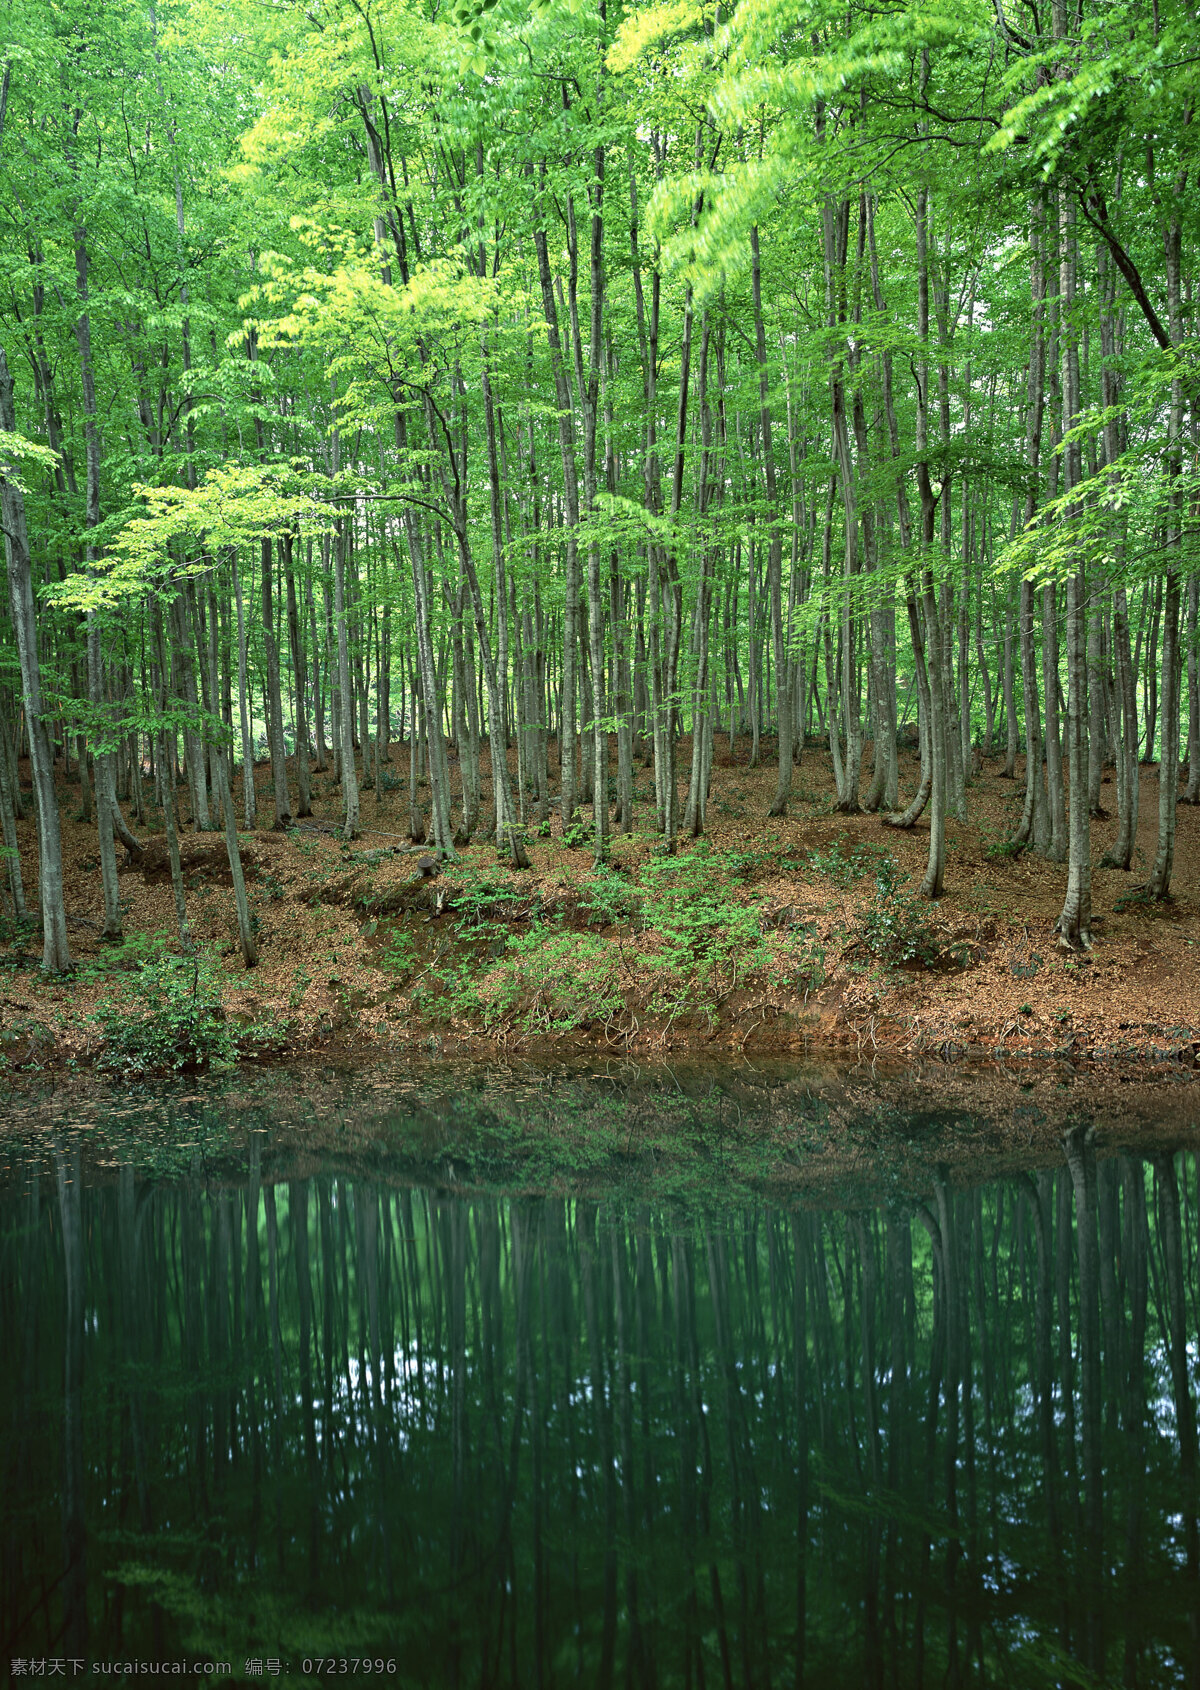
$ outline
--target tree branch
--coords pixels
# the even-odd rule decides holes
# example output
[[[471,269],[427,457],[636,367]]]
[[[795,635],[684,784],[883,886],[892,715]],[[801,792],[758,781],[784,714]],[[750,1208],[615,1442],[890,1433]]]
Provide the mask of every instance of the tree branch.
[[[1076,187],[1076,195],[1085,219],[1104,239],[1118,268],[1128,285],[1160,347],[1167,351],[1171,344],[1169,335],[1163,326],[1148,296],[1138,269],[1108,223],[1106,205],[1102,194],[1087,195],[1082,188]],[[1089,208],[1089,200],[1096,213]]]

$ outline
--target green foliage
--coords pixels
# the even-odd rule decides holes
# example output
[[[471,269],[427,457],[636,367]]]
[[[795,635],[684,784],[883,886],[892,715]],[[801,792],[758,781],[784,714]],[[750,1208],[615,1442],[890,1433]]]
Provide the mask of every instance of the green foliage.
[[[134,978],[116,994],[100,1000],[95,1016],[105,1035],[105,1046],[97,1062],[100,1067],[123,1077],[156,1075],[203,1069],[229,1069],[237,1058],[235,1036],[223,1008],[221,975],[214,955],[198,950],[188,957],[173,953],[161,944],[147,952],[136,964]]]
[[[632,919],[640,907],[640,895],[625,876],[610,864],[597,864],[582,893],[580,903],[589,925],[600,927],[615,926]]]
[[[163,956],[171,953],[172,940],[164,930],[149,932],[133,932],[126,935],[119,943],[103,946],[95,957],[77,967],[76,979],[82,983],[107,980],[117,975],[139,972],[146,967],[160,961]]]
[[[1195,570],[1197,474],[1183,419],[1197,383],[1191,304],[1169,308],[1165,258],[1178,247],[1185,300],[1196,268],[1193,12],[1178,0],[1081,8],[804,6],[793,0],[660,0],[607,11],[590,0],[453,0],[450,10],[399,4],[169,8],[158,24],[114,8],[15,5],[6,15],[2,342],[45,349],[0,437],[0,475],[27,499],[47,708],[98,751],[163,730],[230,744],[209,692],[148,685],[203,665],[210,604],[222,655],[232,648],[234,569],[249,673],[271,677],[269,623],[288,614],[260,559],[288,572],[313,670],[281,640],[285,700],[319,685],[334,622],[349,626],[351,665],[379,706],[386,664],[422,630],[459,708],[483,678],[484,624],[524,744],[575,728],[622,726],[610,687],[585,707],[587,655],[566,698],[567,558],[601,549],[613,576],[586,628],[616,660],[615,609],[654,649],[625,650],[675,731],[694,729],[703,672],[767,733],[781,676],[763,633],[785,605],[790,656],[812,674],[819,723],[858,713],[878,635],[917,559],[891,522],[868,521],[926,470],[978,535],[1002,536],[1031,493],[1036,519],[1001,552],[1000,566],[1045,578],[1086,568],[1092,589],[1159,576],[1168,543],[1185,578]],[[1031,470],[1023,420],[1048,308],[1030,263],[1078,262],[1077,309],[1062,316],[1061,352],[1092,333],[1074,408],[1050,383],[1046,440],[1090,446],[1118,412],[1120,449],[1084,450],[1085,478]],[[534,245],[558,225],[544,285],[578,358],[571,421],[587,498],[559,485],[559,407]],[[679,444],[668,507],[649,443],[643,313],[632,280],[650,264],[662,296],[657,401]],[[829,379],[849,372],[853,402],[895,423],[891,446],[856,432],[844,499],[830,491]],[[945,424],[917,427],[920,372],[932,354],[918,313],[917,215],[931,254]],[[996,548],[979,543],[964,588],[987,644],[1000,637],[1012,604],[986,578]],[[811,871],[844,888],[873,872],[870,850],[836,843],[811,855]],[[414,210],[398,185],[426,179],[432,136],[467,175]],[[87,701],[79,610],[91,612],[114,684]],[[601,345],[610,474],[600,474],[580,401],[601,375]],[[500,888],[464,890],[456,919],[465,932],[502,918]],[[629,920],[638,907],[603,880],[584,896],[590,922]],[[804,505],[789,562],[758,584],[763,545]],[[594,300],[576,241],[589,206],[608,283]],[[479,603],[473,681],[446,662]],[[82,321],[65,301],[86,266],[91,372],[81,369]],[[752,845],[725,858],[726,878],[747,881],[769,865]],[[716,793],[715,815],[755,816],[759,793]],[[7,620],[0,637],[6,724],[17,670]],[[80,397],[94,382],[103,426],[96,462]],[[831,328],[818,304],[835,269],[848,305]],[[583,816],[561,835],[564,849],[590,850],[594,829]],[[165,672],[155,655],[158,610],[177,653]],[[687,360],[681,339],[688,298],[700,316]],[[264,923],[280,883],[263,876],[257,896]],[[335,558],[345,570],[343,613],[331,607]],[[940,545],[922,558],[937,575],[952,565]],[[669,943],[693,967],[713,949]],[[912,670],[902,618],[893,655]],[[825,804],[797,782],[793,806]],[[184,586],[191,632],[175,629]],[[518,625],[501,634],[506,591]],[[763,460],[772,414],[774,474]],[[406,783],[380,770],[380,794]]]
[[[795,873],[799,866],[789,854],[781,856],[773,844],[759,847],[731,848],[719,853],[730,874],[739,879],[749,880],[761,872],[772,872]]]
[[[826,961],[824,947],[820,944],[815,922],[797,922],[786,936],[783,954],[786,967],[784,983],[791,989],[800,993],[805,1000],[825,983],[826,975]]]
[[[846,889],[865,876],[879,856],[880,847],[865,843],[853,843],[847,849],[845,835],[823,848],[815,849],[808,854],[808,866],[814,872],[842,889]]]
[[[577,818],[570,826],[564,829],[561,837],[561,841],[564,847],[570,849],[584,849],[594,840],[594,831],[586,822]]]
[[[1015,860],[1021,856],[1026,848],[1025,842],[1011,839],[996,839],[986,846],[985,855],[988,860],[993,861]]]
[[[698,972],[706,974],[732,966],[754,955],[757,962],[762,931],[756,910],[739,900],[721,871],[717,857],[703,841],[688,852],[650,859],[647,868],[643,915],[644,927],[660,936],[661,945],[656,964],[679,974]]]
[[[477,1002],[486,1027],[508,1021],[526,1033],[550,1033],[570,1030],[615,1017],[624,1005],[617,948],[593,936],[535,927],[527,934],[509,941],[506,957],[476,988]]]
[[[31,1016],[17,1015],[9,1018],[0,1028],[0,1075],[23,1070],[37,1070],[52,1059],[56,1042],[53,1031]]]
[[[382,952],[382,965],[390,972],[402,977],[408,975],[416,965],[418,955],[416,945],[408,932],[398,925],[388,933]]]
[[[31,964],[33,960],[32,946],[39,935],[37,926],[31,916],[19,922],[7,911],[0,909],[0,968],[20,969]]]
[[[871,954],[883,961],[896,966],[929,962],[935,953],[936,945],[927,918],[927,907],[904,886],[895,858],[887,853],[876,870],[874,897],[863,923],[863,940]]]
[[[489,871],[477,869],[466,863],[458,863],[453,870],[453,878],[447,877],[447,883],[459,931],[465,933],[478,932],[487,928],[504,908],[512,904],[514,896],[513,890],[505,881]]]

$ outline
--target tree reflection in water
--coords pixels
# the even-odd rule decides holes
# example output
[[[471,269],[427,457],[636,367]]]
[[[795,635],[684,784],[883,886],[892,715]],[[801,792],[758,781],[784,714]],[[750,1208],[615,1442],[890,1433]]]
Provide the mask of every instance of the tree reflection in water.
[[[128,1167],[89,1185],[72,1150],[1,1195],[4,1467],[0,1615],[5,1657],[207,1655],[217,1658],[384,1655],[410,1684],[706,1686],[1200,1683],[1200,1550],[1197,1532],[1197,1156],[1097,1159],[1089,1133],[1073,1131],[1061,1167],[965,1191],[940,1178],[923,1199],[885,1209],[715,1208],[710,1212],[555,1198],[464,1197],[341,1172],[275,1180],[254,1138],[242,1180],[138,1183]]]

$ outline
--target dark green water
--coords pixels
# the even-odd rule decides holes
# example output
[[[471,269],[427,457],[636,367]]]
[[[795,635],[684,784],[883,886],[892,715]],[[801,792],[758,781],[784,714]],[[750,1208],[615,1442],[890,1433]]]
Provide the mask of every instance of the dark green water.
[[[687,1204],[629,1185],[586,1195],[463,1194],[421,1175],[402,1126],[353,1160],[273,1135],[262,1110],[213,1157],[210,1134],[227,1126],[210,1103],[188,1150],[128,1153],[79,1132],[48,1133],[11,1153],[0,1193],[0,1621],[4,1661],[85,1663],[211,1659],[244,1676],[299,1676],[394,1667],[394,1682],[432,1686],[1135,1685],[1200,1684],[1197,1470],[1198,1159],[1195,1150],[1099,1153],[1082,1125],[1035,1168],[979,1185],[945,1168],[881,1198],[871,1168],[824,1209],[791,1193],[694,1188]]]

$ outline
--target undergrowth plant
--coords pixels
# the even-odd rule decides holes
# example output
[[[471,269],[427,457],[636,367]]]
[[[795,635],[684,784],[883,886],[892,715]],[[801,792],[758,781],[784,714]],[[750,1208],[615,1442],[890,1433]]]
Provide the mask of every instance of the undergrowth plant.
[[[238,1057],[234,1031],[227,1019],[222,1000],[222,981],[216,958],[211,952],[198,950],[187,956],[170,951],[162,939],[137,957],[129,980],[99,1003],[95,1016],[106,1038],[98,1063],[101,1068],[128,1077],[173,1073],[189,1070],[230,1068]]]
[[[401,976],[408,975],[416,964],[418,955],[417,947],[412,937],[403,927],[397,926],[388,933],[382,949],[382,964],[389,972]]]
[[[452,887],[452,907],[460,932],[487,927],[514,899],[513,888],[493,873],[462,863],[455,866]]]
[[[761,967],[769,960],[757,911],[739,899],[718,859],[703,841],[690,851],[652,859],[647,865],[642,918],[645,929],[659,935],[660,947],[646,962],[661,977],[656,1003],[675,1010],[693,1001],[697,1007],[710,1007],[713,995],[735,985],[739,974]]]
[[[729,873],[736,878],[750,880],[758,873],[795,873],[799,865],[789,853],[781,854],[772,844],[742,848],[728,848],[720,853]]]
[[[874,897],[863,921],[863,940],[869,952],[882,961],[899,966],[915,963],[928,963],[936,953],[936,943],[926,915],[926,906],[906,887],[895,859],[888,853],[880,862],[876,872]]]
[[[535,927],[527,934],[510,940],[504,958],[485,978],[474,982],[473,994],[480,1014],[489,1029],[506,1020],[527,1033],[561,1032],[613,1017],[623,1006],[619,952],[611,945],[591,935]]]
[[[615,926],[628,921],[636,915],[642,901],[638,891],[623,874],[609,864],[596,864],[591,877],[581,891],[580,906],[589,925],[597,927]]]
[[[880,847],[867,843],[853,843],[847,849],[844,835],[825,847],[812,850],[808,856],[808,865],[813,872],[828,880],[841,889],[846,889],[866,875],[879,855]]]
[[[795,924],[784,937],[780,952],[785,970],[785,983],[793,990],[799,993],[806,1003],[810,994],[818,990],[825,982],[827,972],[825,950],[821,943],[815,922],[800,922]]]

